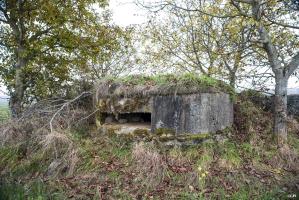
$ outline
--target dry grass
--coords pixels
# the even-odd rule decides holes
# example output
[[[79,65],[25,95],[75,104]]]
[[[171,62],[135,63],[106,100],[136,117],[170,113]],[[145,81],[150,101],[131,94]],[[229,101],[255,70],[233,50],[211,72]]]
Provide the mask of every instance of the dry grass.
[[[174,178],[178,178],[181,182],[187,186],[192,185],[198,185],[198,174],[197,169],[194,169],[193,165],[182,155],[180,150],[173,151],[172,154],[166,153],[159,153],[157,150],[159,149],[151,143],[144,144],[146,143],[136,143],[132,150],[132,155],[134,163],[133,168],[136,173],[138,178],[141,182],[143,186],[145,186],[146,190],[155,188],[157,187],[167,180],[170,180]]]
[[[138,177],[147,188],[153,188],[160,184],[163,180],[164,180],[167,169],[167,164],[163,158],[163,156],[158,153],[153,147],[154,146],[147,145],[147,146],[143,143],[137,143],[133,148],[132,152],[132,156],[135,162],[134,168],[138,174]]]
[[[279,148],[276,155],[271,159],[270,164],[275,167],[278,168],[284,169],[289,171],[293,171],[297,173],[299,173],[299,157],[298,150],[294,149],[288,145],[284,145],[284,146]]]
[[[39,154],[43,155],[43,159],[49,166],[47,171],[55,171],[57,172],[71,175],[74,171],[78,158],[77,154],[78,150],[77,145],[73,142],[73,138],[70,132],[82,127],[86,127],[89,123],[89,119],[84,117],[88,116],[88,110],[81,109],[76,103],[65,106],[65,101],[59,100],[61,101],[43,101],[38,103],[27,109],[19,119],[11,119],[4,124],[0,125],[0,148],[12,147],[19,148],[21,145],[27,158],[35,157],[34,155]]]

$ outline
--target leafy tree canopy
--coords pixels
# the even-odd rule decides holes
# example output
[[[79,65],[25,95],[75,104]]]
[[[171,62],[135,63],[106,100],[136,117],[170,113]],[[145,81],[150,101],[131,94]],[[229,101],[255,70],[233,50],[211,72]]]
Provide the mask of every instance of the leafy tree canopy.
[[[16,97],[16,101],[28,103],[30,101],[65,93],[74,78],[81,77],[82,73],[89,72],[89,64],[92,62],[102,62],[108,59],[116,51],[121,47],[120,38],[122,42],[129,39],[125,31],[115,26],[109,25],[110,17],[110,13],[106,9],[109,3],[105,0],[35,0],[0,0],[0,74],[1,78],[7,87],[12,98]]]

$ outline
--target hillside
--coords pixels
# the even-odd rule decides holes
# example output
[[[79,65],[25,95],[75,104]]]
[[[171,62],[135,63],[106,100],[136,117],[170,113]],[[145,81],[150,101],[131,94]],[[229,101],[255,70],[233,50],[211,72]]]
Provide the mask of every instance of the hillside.
[[[0,128],[4,132],[1,136],[1,141],[6,141],[4,146],[0,147],[0,163],[1,179],[0,196],[4,199],[237,199],[285,199],[298,195],[299,173],[298,153],[299,143],[298,122],[290,119],[289,124],[289,141],[285,147],[278,150],[272,136],[272,114],[261,109],[243,95],[238,95],[235,104],[235,117],[234,126],[218,133],[212,137],[197,145],[186,147],[168,147],[158,140],[152,140],[145,135],[140,134],[133,138],[122,135],[104,133],[96,129],[94,125],[77,120],[72,120],[72,115],[79,119],[88,114],[81,110],[75,110],[64,113],[57,119],[59,126],[55,123],[56,131],[52,132],[47,128],[49,122],[45,114],[30,116],[23,122],[11,122]]]

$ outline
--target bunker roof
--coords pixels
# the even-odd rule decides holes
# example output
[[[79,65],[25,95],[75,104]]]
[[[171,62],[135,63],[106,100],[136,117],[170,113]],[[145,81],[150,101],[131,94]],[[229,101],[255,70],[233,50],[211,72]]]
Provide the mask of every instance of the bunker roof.
[[[106,78],[102,80],[96,85],[97,95],[98,98],[125,97],[148,97],[156,95],[180,95],[185,94],[208,93],[218,93],[222,92],[230,94],[234,94],[234,90],[227,84],[222,81],[205,76],[200,76],[190,73],[186,74],[180,75],[169,74],[150,76],[136,75],[132,75],[124,77],[118,78]]]

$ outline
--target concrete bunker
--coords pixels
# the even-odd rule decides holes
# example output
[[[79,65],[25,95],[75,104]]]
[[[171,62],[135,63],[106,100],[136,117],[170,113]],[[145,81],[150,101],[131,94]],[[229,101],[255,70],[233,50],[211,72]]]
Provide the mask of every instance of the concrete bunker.
[[[223,82],[216,80],[206,83],[202,78],[198,77],[192,79],[172,76],[169,80],[159,83],[154,82],[150,77],[137,77],[133,80],[140,79],[144,80],[133,82],[121,80],[106,80],[99,83],[95,97],[95,105],[99,111],[97,118],[97,124],[103,130],[120,134],[135,134],[140,133],[150,135],[157,135],[174,139],[182,138],[187,139],[187,137],[195,138],[194,136],[201,136],[221,130],[232,125],[233,121],[233,106],[230,88]]]

